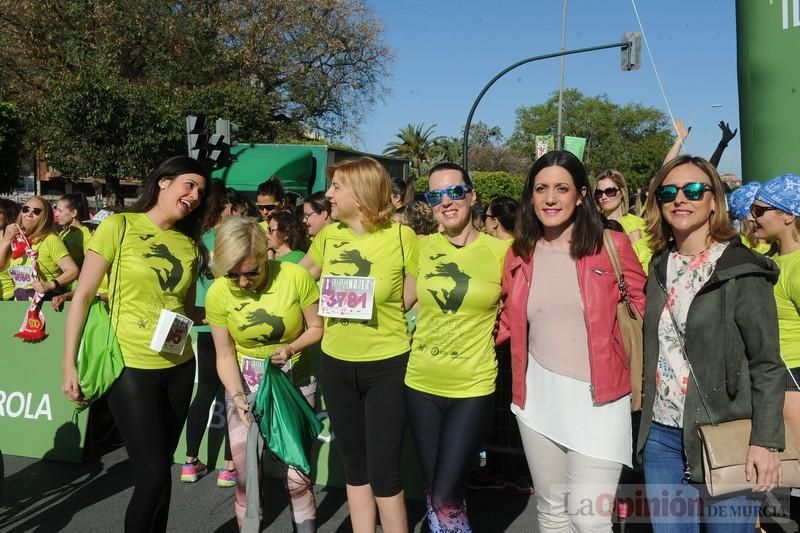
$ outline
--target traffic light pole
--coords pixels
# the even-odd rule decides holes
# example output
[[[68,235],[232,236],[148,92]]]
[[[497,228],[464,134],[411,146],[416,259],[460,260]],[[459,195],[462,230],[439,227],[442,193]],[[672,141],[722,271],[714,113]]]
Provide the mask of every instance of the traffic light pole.
[[[468,161],[469,132],[473,117],[477,107],[485,94],[492,86],[496,82],[506,74],[515,69],[523,65],[533,62],[546,59],[612,48],[621,48],[623,53],[635,44],[627,40],[611,44],[570,50],[565,50],[553,53],[531,57],[517,62],[504,69],[493,78],[482,90],[474,102],[471,108],[465,125],[463,139],[463,166],[466,171],[469,172]],[[638,68],[638,66],[630,66],[627,70]]]

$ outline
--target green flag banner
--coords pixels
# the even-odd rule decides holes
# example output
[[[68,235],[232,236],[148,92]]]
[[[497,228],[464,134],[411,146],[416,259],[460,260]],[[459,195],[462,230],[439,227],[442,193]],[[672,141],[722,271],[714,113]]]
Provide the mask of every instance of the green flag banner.
[[[546,153],[553,150],[555,145],[553,135],[535,135],[535,146],[536,152],[535,157],[537,159]]]
[[[797,52],[800,48],[800,5],[797,0],[758,1],[748,0],[736,0],[739,99],[743,181],[764,180],[789,172],[800,173],[800,152],[797,148],[797,125],[800,120],[800,63],[797,59]]]
[[[586,139],[580,137],[564,136],[564,149],[570,152],[576,156],[579,160],[583,161],[584,152],[586,143]]]

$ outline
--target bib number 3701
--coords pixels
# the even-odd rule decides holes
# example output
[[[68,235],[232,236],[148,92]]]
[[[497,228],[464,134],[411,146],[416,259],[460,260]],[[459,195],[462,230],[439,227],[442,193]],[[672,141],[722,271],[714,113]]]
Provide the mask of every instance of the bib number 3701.
[[[185,344],[194,322],[189,318],[172,311],[162,310],[153,336],[151,340],[150,348],[158,352],[162,352],[177,355],[182,355],[184,350]]]
[[[327,317],[370,320],[373,312],[375,285],[375,278],[371,277],[341,276],[321,276],[321,291],[319,309],[319,315]]]

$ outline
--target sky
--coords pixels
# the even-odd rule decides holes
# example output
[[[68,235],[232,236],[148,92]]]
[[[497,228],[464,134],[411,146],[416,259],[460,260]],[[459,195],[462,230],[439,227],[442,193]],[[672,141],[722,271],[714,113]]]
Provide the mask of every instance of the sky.
[[[525,58],[559,51],[561,47],[563,0],[366,0],[385,27],[384,42],[394,50],[395,58],[390,67],[393,76],[385,82],[391,93],[368,114],[357,137],[349,140],[357,149],[379,154],[401,128],[410,123],[436,124],[436,135],[460,136],[471,105],[484,85],[505,67]],[[612,102],[622,105],[631,101],[660,109],[693,127],[685,146],[688,153],[709,158],[720,139],[719,121],[724,120],[737,129],[739,121],[736,54],[735,0],[727,0],[567,0],[566,49],[572,49],[617,43],[625,31],[639,31],[634,1],[667,99],[663,98],[650,57],[643,41],[641,69],[627,73],[620,69],[620,50],[610,49],[565,57],[564,86],[591,96],[606,94]],[[483,98],[472,121],[500,127],[506,138],[513,132],[516,108],[543,103],[559,85],[559,59],[549,59],[522,66],[500,79]],[[718,167],[721,173],[741,174],[739,134],[726,150]]]

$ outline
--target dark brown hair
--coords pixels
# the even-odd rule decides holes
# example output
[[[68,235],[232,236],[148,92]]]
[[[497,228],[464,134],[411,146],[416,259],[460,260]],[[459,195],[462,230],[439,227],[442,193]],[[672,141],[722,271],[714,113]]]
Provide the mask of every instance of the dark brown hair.
[[[536,244],[544,235],[544,227],[533,211],[532,200],[536,176],[544,169],[551,166],[559,166],[568,172],[572,178],[575,187],[583,201],[575,208],[574,223],[570,245],[570,256],[575,260],[597,253],[601,249],[603,230],[602,221],[593,201],[587,201],[587,195],[591,188],[585,168],[579,159],[568,151],[551,151],[538,158],[528,173],[518,211],[518,216],[515,228],[515,239],[512,246],[514,254],[528,261],[534,250]]]

